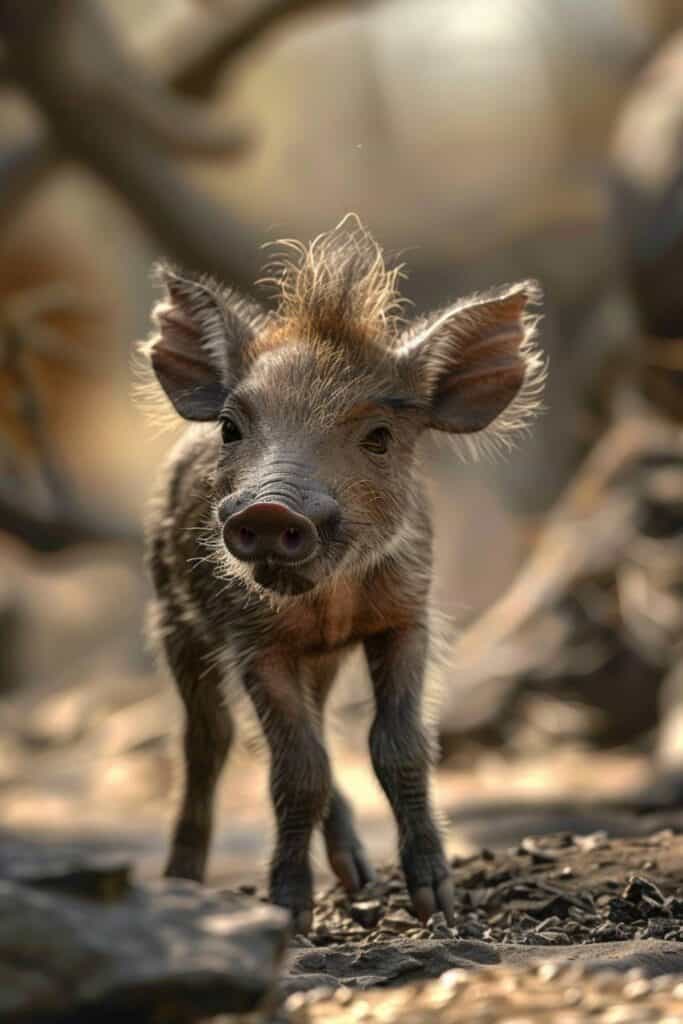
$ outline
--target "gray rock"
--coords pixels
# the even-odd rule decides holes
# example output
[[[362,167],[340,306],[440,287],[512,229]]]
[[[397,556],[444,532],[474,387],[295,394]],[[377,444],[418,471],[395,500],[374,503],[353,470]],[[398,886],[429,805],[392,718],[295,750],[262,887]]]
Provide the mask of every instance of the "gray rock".
[[[106,905],[24,885],[9,879],[0,881],[0,1022],[114,1021],[173,1020],[174,1024],[213,1014],[250,1011],[273,994],[279,966],[284,952],[289,924],[288,914],[274,907],[247,907],[248,901],[228,900],[194,883],[171,880],[133,888],[118,902]]]
[[[86,857],[68,855],[42,854],[37,858],[25,857],[4,863],[0,860],[0,877],[36,888],[54,889],[74,896],[107,903],[119,900],[131,889],[131,868],[128,863],[102,855],[90,854]]]

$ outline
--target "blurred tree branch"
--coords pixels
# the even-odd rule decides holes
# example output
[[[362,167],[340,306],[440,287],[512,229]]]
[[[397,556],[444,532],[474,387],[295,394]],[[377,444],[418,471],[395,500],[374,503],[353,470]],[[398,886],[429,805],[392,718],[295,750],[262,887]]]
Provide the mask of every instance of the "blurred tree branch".
[[[25,90],[45,116],[55,141],[40,137],[24,145],[23,160],[44,169],[62,156],[78,159],[116,190],[153,232],[171,256],[195,270],[208,272],[247,291],[260,269],[256,240],[229,210],[197,189],[178,165],[178,154],[237,156],[245,146],[244,133],[208,122],[201,105],[173,94],[151,72],[163,72],[169,85],[187,91],[201,79],[212,82],[219,67],[234,59],[286,16],[327,5],[331,0],[276,0],[243,6],[240,19],[220,9],[203,21],[203,31],[193,32],[197,19],[174,26],[172,33],[156,40],[157,51],[173,55],[162,67],[147,47],[138,61],[129,57],[100,11],[91,0],[0,0],[0,39],[4,40],[11,80]],[[20,179],[15,177],[14,201],[19,200]],[[34,184],[26,179],[27,194]]]
[[[159,75],[170,82],[180,92],[196,96],[208,96],[215,87],[218,76],[244,53],[282,23],[293,17],[325,8],[367,6],[369,0],[249,0],[237,4],[223,0],[207,0],[192,15],[178,18],[163,27],[160,33],[144,46],[141,56],[149,62]]]
[[[455,647],[458,664],[464,672],[485,662],[500,645],[512,643],[534,620],[555,607],[579,582],[603,577],[622,564],[642,526],[639,517],[650,479],[665,466],[683,464],[683,448],[677,427],[644,407],[629,394],[627,406],[591,451],[548,516],[528,560],[503,595],[460,636]],[[528,653],[530,662],[534,662],[537,653],[532,648]]]
[[[20,540],[33,550],[42,553],[55,553],[83,543],[106,542],[120,542],[138,545],[142,543],[141,531],[132,524],[122,520],[105,518],[99,510],[90,510],[76,506],[49,508],[42,511],[24,496],[17,494],[14,488],[0,481],[0,529]]]
[[[78,159],[121,194],[174,257],[199,270],[207,271],[243,287],[251,285],[256,267],[256,246],[245,230],[226,209],[197,190],[178,167],[172,141],[185,139],[184,151],[216,148],[216,129],[200,121],[193,129],[191,111],[195,107],[164,92],[145,71],[128,60],[103,17],[89,0],[0,0],[0,36],[4,37],[13,80],[27,92],[45,116],[62,153]],[[235,150],[236,139],[233,131],[225,139],[229,149]],[[46,140],[37,148],[52,144]]]
[[[0,84],[17,86],[26,92],[44,116],[50,132],[27,139],[0,155],[0,227],[17,214],[23,203],[61,160],[74,158],[113,187],[172,256],[195,270],[205,271],[248,291],[259,269],[257,242],[231,212],[194,186],[178,162],[180,155],[238,157],[245,147],[245,132],[211,121],[201,103],[174,93],[207,94],[220,71],[287,16],[327,5],[332,0],[267,0],[234,6],[211,4],[168,29],[150,46],[130,55],[93,0],[0,0]],[[50,443],[27,354],[32,349],[51,342],[48,329],[35,315],[18,319],[7,313],[0,324],[0,365],[12,383],[18,416],[28,434],[48,498],[27,493],[25,483],[8,471],[0,474],[0,527],[39,551],[53,551],[86,541],[110,539],[139,540],[139,530],[82,507],[75,499]],[[33,314],[40,313],[41,297],[36,294]]]

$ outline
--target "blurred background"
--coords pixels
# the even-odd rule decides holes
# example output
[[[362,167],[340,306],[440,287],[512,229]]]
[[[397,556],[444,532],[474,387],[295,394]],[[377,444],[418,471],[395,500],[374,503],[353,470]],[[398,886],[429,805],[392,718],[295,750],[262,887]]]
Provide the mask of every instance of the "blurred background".
[[[354,210],[408,272],[404,288],[417,314],[479,288],[534,275],[545,287],[542,341],[550,366],[545,415],[510,456],[462,465],[445,446],[426,447],[437,528],[435,597],[444,615],[440,731],[443,754],[436,785],[453,850],[552,826],[637,830],[648,815],[683,807],[683,0],[153,0],[0,0],[0,807],[7,832],[133,849],[144,873],[160,870],[175,793],[178,710],[173,690],[144,647],[143,624],[148,585],[142,568],[141,523],[152,478],[174,435],[154,429],[133,399],[133,344],[146,334],[153,295],[149,267],[161,254],[248,290],[260,273],[263,243],[283,236],[308,239]],[[269,823],[264,764],[241,748],[226,774],[213,877],[242,878],[266,848]],[[335,697],[333,736],[344,786],[357,794],[366,836],[378,857],[392,856],[388,813],[368,770],[362,727],[370,712],[363,664],[356,660]]]

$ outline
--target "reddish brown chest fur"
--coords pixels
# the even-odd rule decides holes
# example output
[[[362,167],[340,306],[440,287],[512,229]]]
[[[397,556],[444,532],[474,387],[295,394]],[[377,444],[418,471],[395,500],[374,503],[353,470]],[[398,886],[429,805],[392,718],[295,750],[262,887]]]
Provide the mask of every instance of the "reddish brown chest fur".
[[[405,628],[415,622],[415,606],[389,578],[387,571],[375,573],[370,579],[362,581],[340,580],[311,599],[296,601],[282,607],[275,616],[273,636],[276,645],[281,644],[291,653],[316,655],[337,650],[361,641],[367,636],[388,630]]]

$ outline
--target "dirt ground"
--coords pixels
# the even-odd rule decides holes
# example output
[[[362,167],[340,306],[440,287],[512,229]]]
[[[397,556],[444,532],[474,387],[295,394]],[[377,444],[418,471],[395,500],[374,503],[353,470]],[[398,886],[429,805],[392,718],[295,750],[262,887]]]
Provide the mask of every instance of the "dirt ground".
[[[334,742],[346,790],[355,796],[360,830],[378,867],[378,880],[351,903],[331,878],[318,846],[315,858],[318,893],[313,932],[292,939],[280,986],[283,1003],[275,1013],[295,1024],[317,1024],[322,1021],[483,1022],[582,1024],[586,1022],[683,1021],[683,840],[678,813],[640,814],[615,804],[623,793],[649,780],[648,760],[639,755],[558,751],[555,755],[515,761],[492,757],[463,772],[442,767],[436,774],[435,794],[442,814],[456,889],[456,922],[450,929],[439,914],[424,927],[412,916],[402,877],[395,865],[394,832],[384,799],[372,779],[363,751]],[[37,750],[19,781],[7,782],[0,793],[11,835],[26,835],[55,850],[92,850],[129,859],[138,878],[153,878],[161,870],[173,801],[174,740],[142,744],[136,750],[114,755],[99,736],[99,747],[89,741],[74,759],[72,744]],[[246,905],[265,898],[264,877],[271,832],[264,760],[239,750],[221,788],[218,828],[208,883],[228,895],[237,892]],[[71,785],[64,783],[68,763]]]
[[[487,967],[469,970],[455,968],[445,973],[439,981],[404,986],[389,993],[377,991],[358,994],[347,988],[341,989],[333,996],[323,990],[290,997],[287,1006],[291,1024],[340,1024],[349,1020],[401,1024],[570,1024],[670,1024],[683,1019],[683,985],[677,977],[662,976],[650,981],[637,968],[622,974],[616,971],[587,972],[580,964],[563,965],[547,962],[533,967]]]
[[[441,815],[457,893],[455,929],[436,918],[424,929],[412,916],[396,862],[395,832],[387,804],[372,774],[365,744],[370,708],[362,704],[330,724],[330,740],[337,777],[354,802],[359,831],[379,872],[379,882],[352,906],[333,883],[318,841],[313,852],[318,894],[314,932],[292,942],[280,989],[289,1001],[277,1012],[294,1020],[501,1021],[578,1021],[683,1020],[682,991],[666,976],[683,974],[683,823],[683,811],[647,813],[625,797],[652,779],[652,765],[646,754],[630,751],[599,752],[570,746],[517,758],[494,753],[439,766],[434,778],[434,798]],[[130,669],[131,652],[121,646],[100,661],[84,654],[82,679],[47,692],[44,686],[26,687],[4,697],[0,737],[0,841],[24,836],[53,851],[93,851],[129,862],[137,879],[153,879],[160,874],[178,791],[178,704],[166,680]],[[219,890],[238,890],[247,903],[261,897],[272,834],[266,759],[241,745],[234,751],[220,789],[208,885]],[[73,621],[82,630],[88,609],[83,603],[73,606]],[[540,971],[535,965],[550,960],[574,964]],[[610,967],[606,980],[593,982],[594,967]],[[127,604],[111,585],[113,612]],[[62,591],[55,593],[55,609],[66,607]],[[46,664],[55,658],[54,648],[43,653]],[[647,982],[627,972],[642,969]]]
[[[581,836],[563,833],[536,839],[527,836],[515,848],[452,859],[457,906],[455,927],[449,928],[438,914],[423,928],[412,916],[399,871],[386,869],[362,899],[351,903],[336,886],[321,895],[311,936],[295,939],[282,987],[291,993],[285,1007],[292,1022],[310,1024],[326,1021],[471,1022],[560,1022],[564,1024],[683,1020],[683,838],[666,829],[645,838],[611,840],[602,832]]]

